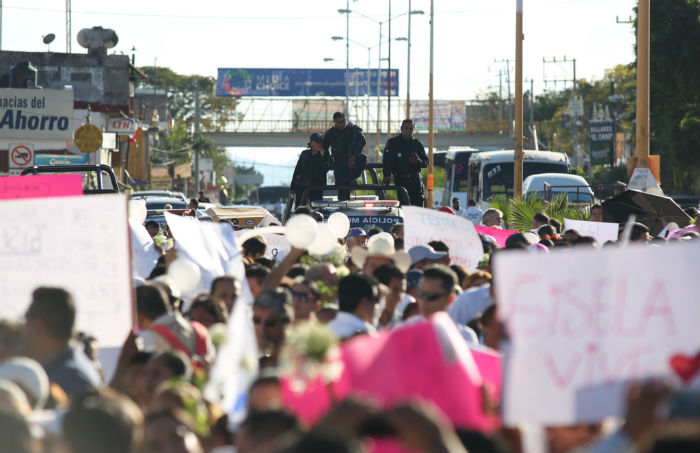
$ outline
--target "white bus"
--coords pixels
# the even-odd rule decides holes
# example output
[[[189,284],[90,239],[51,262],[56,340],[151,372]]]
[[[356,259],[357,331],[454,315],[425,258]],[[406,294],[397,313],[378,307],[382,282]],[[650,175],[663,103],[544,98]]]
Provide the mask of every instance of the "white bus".
[[[466,146],[464,147],[450,147],[445,154],[443,166],[446,172],[446,185],[445,189],[442,193],[441,204],[444,206],[452,206],[451,202],[453,198],[458,198],[462,207],[466,208],[467,204],[468,178],[468,170],[469,160],[472,155],[481,151],[476,148]]]
[[[477,205],[484,209],[488,208],[489,200],[495,195],[505,195],[509,198],[513,196],[514,172],[514,150],[502,150],[500,151],[487,151],[472,154],[469,161],[468,176],[468,198],[476,201]],[[525,150],[523,161],[523,180],[531,175],[543,173],[568,173],[570,169],[570,163],[567,155],[562,153],[543,151]]]

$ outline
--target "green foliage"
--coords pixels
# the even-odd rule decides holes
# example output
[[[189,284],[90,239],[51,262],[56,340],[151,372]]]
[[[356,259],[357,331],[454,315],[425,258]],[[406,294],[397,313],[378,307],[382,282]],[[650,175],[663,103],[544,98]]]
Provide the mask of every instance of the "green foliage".
[[[700,5],[697,0],[655,0],[651,2],[650,49],[650,153],[661,155],[661,178],[665,193],[686,192],[700,193],[700,154],[697,147],[700,142],[700,91],[697,85],[700,75]]]
[[[498,209],[503,213],[503,217],[506,228],[524,232],[532,229],[532,221],[535,214],[539,212],[545,212],[550,218],[554,218],[558,220],[563,224],[565,218],[576,220],[589,220],[589,215],[585,206],[570,204],[566,194],[561,194],[548,203],[537,195],[530,196],[525,199],[518,200],[514,199],[508,199],[502,195],[495,196],[489,202],[491,207]]]

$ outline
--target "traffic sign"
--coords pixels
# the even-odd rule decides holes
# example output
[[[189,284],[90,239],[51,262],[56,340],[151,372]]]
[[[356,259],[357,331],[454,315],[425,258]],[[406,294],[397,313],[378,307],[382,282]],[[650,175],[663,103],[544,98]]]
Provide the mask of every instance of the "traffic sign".
[[[572,116],[578,117],[582,117],[584,112],[584,106],[583,99],[579,98],[577,99],[573,99],[569,100],[569,109],[570,111]]]
[[[9,169],[21,169],[31,167],[34,165],[34,153],[33,144],[10,144],[9,147],[10,162]]]
[[[102,146],[102,133],[99,128],[91,124],[84,124],[75,131],[74,140],[76,147],[82,152],[88,154],[96,151]]]

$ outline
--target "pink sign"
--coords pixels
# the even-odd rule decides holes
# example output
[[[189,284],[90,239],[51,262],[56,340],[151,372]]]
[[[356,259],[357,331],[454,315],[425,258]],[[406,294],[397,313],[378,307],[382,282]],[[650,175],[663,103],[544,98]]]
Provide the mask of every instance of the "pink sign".
[[[343,376],[334,384],[308,383],[304,394],[294,394],[283,381],[283,401],[306,422],[314,422],[334,403],[352,395],[375,401],[384,409],[418,398],[431,402],[440,409],[455,426],[481,430],[490,430],[500,425],[498,416],[485,413],[482,398],[482,385],[484,381],[474,358],[453,322],[446,313],[438,313],[426,321],[382,331],[376,336],[363,335],[349,340],[342,345]],[[481,361],[485,371],[490,374],[488,381],[500,378],[500,356],[497,364],[492,361],[492,357],[485,357]]]
[[[18,176],[0,177],[0,199],[15,199],[38,198],[60,197],[75,196],[83,195],[82,180],[82,175],[78,174],[57,174],[55,175],[34,175]]]
[[[501,248],[505,247],[506,239],[510,236],[519,232],[514,230],[507,230],[490,227],[475,225],[474,227],[479,234],[484,235],[488,235],[493,237]]]

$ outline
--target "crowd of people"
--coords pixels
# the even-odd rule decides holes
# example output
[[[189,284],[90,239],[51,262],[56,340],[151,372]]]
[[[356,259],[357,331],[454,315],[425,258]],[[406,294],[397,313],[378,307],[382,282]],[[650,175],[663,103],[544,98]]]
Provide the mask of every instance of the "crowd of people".
[[[70,293],[55,287],[36,288],[23,320],[1,320],[0,331],[0,451],[25,452],[53,451],[240,452],[383,451],[379,442],[367,443],[369,438],[392,438],[400,451],[523,451],[517,426],[482,433],[453,425],[427,401],[411,401],[383,411],[370,401],[349,398],[338,402],[311,427],[283,402],[281,384],[284,352],[291,330],[302,325],[323,326],[340,343],[361,336],[420,323],[438,313],[448,313],[469,348],[500,349],[508,337],[495,313],[497,303],[492,284],[494,278],[493,259],[510,250],[530,249],[536,252],[596,246],[595,240],[571,230],[562,231],[560,222],[541,213],[533,217],[533,231],[511,235],[501,249],[491,237],[479,235],[486,255],[476,272],[451,263],[449,249],[441,240],[403,249],[403,224],[394,224],[389,232],[352,228],[340,243],[345,247],[342,262],[308,261],[306,250],[293,248],[280,263],[265,257],[267,244],[262,237],[252,237],[241,244],[246,281],[225,274],[212,281],[210,292],[186,302],[167,274],[167,266],[176,253],[173,249],[163,255],[147,280],[135,286],[135,328],[123,345],[114,375],[107,381],[99,362],[94,337],[75,332],[76,306]],[[654,381],[630,388],[626,417],[611,432],[603,423],[546,427],[546,451],[698,451],[700,446],[699,418],[685,424],[659,419],[657,409],[669,395],[668,385]],[[259,371],[245,398],[247,416],[241,423],[232,423],[224,409],[205,399],[202,392],[209,371],[226,336],[226,325],[236,305],[246,303],[242,296],[246,285],[253,297],[248,319],[254,327],[259,355]],[[689,230],[677,239],[651,238],[645,225],[634,224],[629,240],[659,246],[672,242],[698,241],[698,232]],[[476,214],[474,205],[463,211],[456,202],[452,211],[487,226],[498,226],[502,216],[496,209]],[[158,225],[148,224],[150,235],[158,236]],[[296,214],[313,214],[308,206],[301,206]],[[594,207],[591,218],[599,218],[599,206]]]

